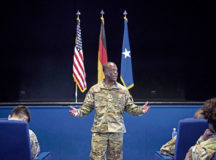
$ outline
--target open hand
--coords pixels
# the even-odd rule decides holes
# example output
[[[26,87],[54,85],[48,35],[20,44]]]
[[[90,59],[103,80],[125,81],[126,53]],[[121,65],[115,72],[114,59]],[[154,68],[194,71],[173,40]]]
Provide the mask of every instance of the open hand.
[[[75,117],[79,114],[78,113],[77,109],[72,106],[68,106],[72,109],[70,111],[69,109],[69,113],[73,116]]]
[[[150,110],[150,107],[148,105],[148,100],[142,107],[144,115],[145,114]]]

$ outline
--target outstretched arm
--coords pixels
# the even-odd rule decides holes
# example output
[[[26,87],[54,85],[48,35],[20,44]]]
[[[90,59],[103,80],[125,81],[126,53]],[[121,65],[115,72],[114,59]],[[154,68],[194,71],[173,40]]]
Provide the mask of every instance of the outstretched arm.
[[[150,108],[148,105],[148,100],[142,107],[144,115],[145,114],[148,112],[149,112]]]
[[[148,102],[145,103],[142,107],[140,106],[135,105],[132,97],[128,91],[126,94],[126,96],[125,111],[131,114],[138,116],[140,116],[147,113],[149,111],[150,107],[148,106]]]

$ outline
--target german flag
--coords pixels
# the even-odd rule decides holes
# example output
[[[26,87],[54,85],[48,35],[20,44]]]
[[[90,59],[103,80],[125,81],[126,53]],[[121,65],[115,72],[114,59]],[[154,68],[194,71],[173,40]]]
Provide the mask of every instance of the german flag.
[[[105,33],[104,20],[103,16],[101,16],[101,25],[100,29],[99,42],[98,60],[98,83],[100,82],[104,79],[103,66],[106,62],[107,63],[108,60],[107,55],[106,39]]]

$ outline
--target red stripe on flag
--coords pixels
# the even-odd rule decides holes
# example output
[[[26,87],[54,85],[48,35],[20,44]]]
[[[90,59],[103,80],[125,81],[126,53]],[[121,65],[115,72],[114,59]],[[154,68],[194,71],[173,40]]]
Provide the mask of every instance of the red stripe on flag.
[[[74,67],[76,69],[77,73],[81,79],[83,83],[84,87],[85,85],[84,81],[86,81],[82,78],[86,76],[83,76],[83,74],[82,72],[81,74],[77,66],[75,64]],[[77,76],[76,75],[76,77],[77,77]]]
[[[102,65],[102,66],[108,61],[107,58],[107,53],[105,48],[104,47],[102,39],[100,37],[99,44],[99,59]]]
[[[81,50],[79,53],[76,48],[76,46],[74,50],[74,55],[73,70],[73,76],[75,80],[75,81],[80,89],[82,93],[83,92],[86,90],[87,87],[86,84],[86,78],[85,74],[84,65],[83,56]]]
[[[83,66],[84,68],[83,64],[81,64],[79,60],[78,55],[79,53],[79,57],[82,59],[82,63],[83,61],[82,53],[78,52],[77,51],[75,55],[74,53],[75,59],[76,59],[79,66],[82,70],[84,74],[84,70]]]

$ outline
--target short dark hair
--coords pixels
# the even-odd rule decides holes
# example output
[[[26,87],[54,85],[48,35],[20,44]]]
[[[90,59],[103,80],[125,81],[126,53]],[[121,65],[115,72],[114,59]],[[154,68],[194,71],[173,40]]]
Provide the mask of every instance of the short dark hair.
[[[216,129],[216,98],[212,98],[207,100],[206,100],[203,106],[202,111],[203,109],[203,114],[206,119],[213,124],[215,129]]]
[[[22,116],[27,116],[28,118],[28,122],[30,122],[31,117],[30,116],[30,112],[28,108],[26,106],[22,105],[20,105],[16,106],[13,110],[12,109],[11,116],[15,115],[19,117],[20,118],[24,117]]]
[[[108,65],[112,63],[116,65],[114,62],[108,62],[104,64],[103,67],[103,72],[105,72],[105,71],[108,67]]]
[[[207,100],[206,100],[204,104],[202,110],[203,108],[203,113],[206,118],[207,119],[211,119],[216,121],[216,98],[212,98]]]

